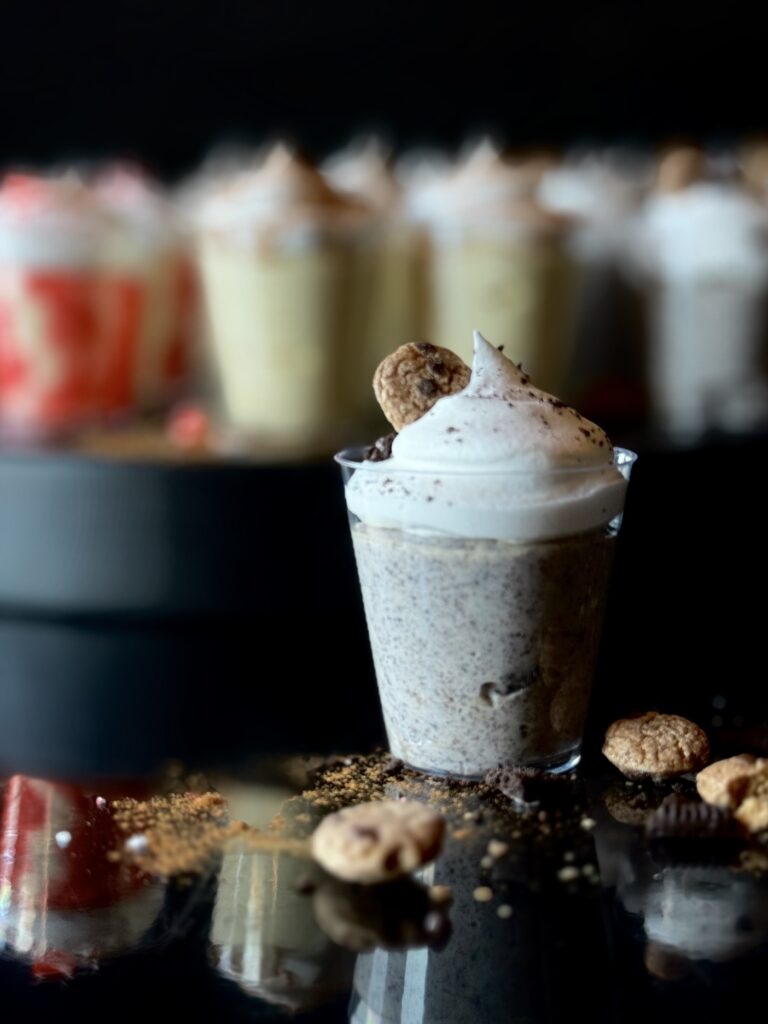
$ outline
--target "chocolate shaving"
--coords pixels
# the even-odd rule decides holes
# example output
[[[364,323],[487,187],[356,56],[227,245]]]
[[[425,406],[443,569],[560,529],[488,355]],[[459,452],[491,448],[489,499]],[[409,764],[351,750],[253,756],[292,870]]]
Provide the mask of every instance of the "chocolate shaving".
[[[378,439],[367,449],[364,455],[365,461],[377,462],[384,461],[390,458],[392,453],[392,444],[397,435],[393,432]]]

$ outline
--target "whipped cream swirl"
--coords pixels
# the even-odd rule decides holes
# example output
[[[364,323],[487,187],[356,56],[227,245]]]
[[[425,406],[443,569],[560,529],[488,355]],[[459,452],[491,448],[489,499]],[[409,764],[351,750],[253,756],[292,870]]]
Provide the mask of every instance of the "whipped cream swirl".
[[[258,244],[279,242],[291,247],[313,242],[330,234],[356,234],[369,225],[372,210],[360,200],[335,191],[315,168],[301,160],[284,145],[278,144],[269,153],[260,165],[222,183],[219,188],[203,199],[195,219],[199,229],[246,249]]]
[[[89,268],[103,263],[109,237],[116,229],[116,224],[81,181],[74,176],[49,177],[21,174],[9,174],[0,185],[0,266],[44,268]]]
[[[475,348],[471,380],[463,391],[440,399],[423,417],[404,428],[394,441],[390,460],[361,464],[346,487],[349,510],[366,524],[467,537],[529,542],[569,536],[604,526],[623,511],[626,481],[610,442],[603,430],[557,399],[534,387],[522,370],[475,331]]]

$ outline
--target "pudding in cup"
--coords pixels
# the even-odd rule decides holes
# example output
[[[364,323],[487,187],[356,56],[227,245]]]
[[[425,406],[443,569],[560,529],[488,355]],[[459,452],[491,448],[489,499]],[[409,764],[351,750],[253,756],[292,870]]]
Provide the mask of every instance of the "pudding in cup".
[[[614,551],[634,452],[613,448],[603,431],[555,398],[535,388],[522,370],[476,333],[472,375],[463,390],[440,397],[425,414],[404,426],[387,452],[385,445],[339,453],[360,583],[390,752],[414,769],[476,779],[500,763],[563,771],[578,763]]]

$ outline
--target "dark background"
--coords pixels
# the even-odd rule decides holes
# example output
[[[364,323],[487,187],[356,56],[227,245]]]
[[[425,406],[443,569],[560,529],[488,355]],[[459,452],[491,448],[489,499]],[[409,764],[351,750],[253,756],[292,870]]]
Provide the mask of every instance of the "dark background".
[[[717,143],[768,127],[765,15],[757,17],[743,3],[693,8],[659,2],[556,6],[478,1],[458,7],[396,0],[339,5],[280,0],[115,0],[104,3],[0,1],[0,166],[121,153],[140,158],[168,178],[191,170],[216,141],[259,141],[279,131],[291,134],[317,155],[345,143],[356,129],[379,126],[399,145],[432,142],[456,147],[469,132],[492,128],[510,144],[657,140],[688,134]],[[144,770],[169,752],[193,760],[238,756],[263,747],[365,749],[382,734],[336,467],[327,464],[322,482],[297,474],[305,499],[281,487],[284,504],[257,504],[231,536],[252,559],[241,566],[243,588],[253,591],[245,619],[225,622],[81,621],[0,609],[0,750],[6,767],[49,773]],[[631,491],[606,628],[588,749],[597,752],[606,722],[633,709],[687,712],[706,726],[713,716],[736,728],[768,721],[768,692],[761,677],[765,651],[763,604],[753,596],[768,570],[756,509],[755,468],[764,465],[768,437],[674,453],[615,435],[642,453]],[[314,535],[293,518],[307,508],[327,510],[327,523]],[[302,538],[289,551],[276,537]],[[188,559],[197,573],[202,555]]]
[[[608,140],[641,141],[688,134],[718,141],[768,127],[765,99],[765,16],[748,4],[689,5],[658,1],[563,5],[495,0],[461,3],[379,0],[343,4],[285,0],[113,0],[109,2],[6,0],[0,4],[0,164],[41,162],[116,152],[142,159],[164,176],[175,176],[193,167],[215,140],[252,140],[287,131],[316,155],[338,146],[360,127],[381,127],[397,144],[426,143],[459,144],[469,131],[491,129],[512,145]]]

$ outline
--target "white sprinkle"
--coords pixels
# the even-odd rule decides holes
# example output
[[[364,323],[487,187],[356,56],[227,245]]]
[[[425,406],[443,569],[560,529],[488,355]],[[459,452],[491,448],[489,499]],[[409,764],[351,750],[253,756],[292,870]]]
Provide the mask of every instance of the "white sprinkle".
[[[576,866],[569,865],[560,869],[557,874],[558,879],[563,882],[575,881],[579,876],[579,870]]]
[[[481,868],[487,870],[493,867],[494,863],[494,857],[487,855],[481,859],[480,864]]]
[[[596,870],[595,865],[588,863],[583,865],[581,870],[583,875],[588,877],[594,875]]]
[[[139,854],[147,852],[149,848],[149,842],[146,836],[142,834],[136,834],[129,837],[126,841],[125,846],[128,851],[135,854]]]
[[[511,917],[513,913],[513,909],[510,905],[506,904],[501,904],[497,909],[497,916],[503,919],[507,919]]]
[[[576,854],[572,851],[568,851],[563,854],[563,858],[566,863],[570,863],[574,862],[576,858]]]
[[[592,818],[588,817],[584,817],[580,823],[580,827],[586,831],[590,831],[596,827],[596,821]]]
[[[491,888],[487,886],[481,886],[474,889],[473,894],[474,900],[480,902],[489,902],[493,897],[493,893]]]
[[[53,836],[58,847],[65,850],[70,844],[72,840],[72,834],[68,831],[59,831]]]
[[[95,801],[96,807],[101,810],[105,809],[107,806],[107,800],[101,796],[97,796]]]
[[[502,857],[509,851],[509,846],[506,842],[496,839],[491,839],[488,844],[487,849],[489,855],[493,858],[497,859]]]

